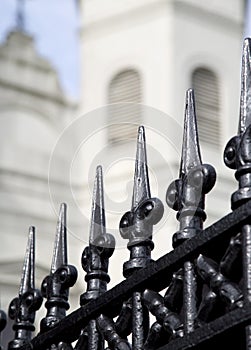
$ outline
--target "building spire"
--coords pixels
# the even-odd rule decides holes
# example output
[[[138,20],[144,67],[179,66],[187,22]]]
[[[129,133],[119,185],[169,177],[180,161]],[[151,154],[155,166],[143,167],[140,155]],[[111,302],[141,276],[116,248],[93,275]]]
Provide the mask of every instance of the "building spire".
[[[25,29],[25,15],[24,6],[25,0],[17,0],[16,11],[16,22],[17,28],[18,30],[23,32]]]

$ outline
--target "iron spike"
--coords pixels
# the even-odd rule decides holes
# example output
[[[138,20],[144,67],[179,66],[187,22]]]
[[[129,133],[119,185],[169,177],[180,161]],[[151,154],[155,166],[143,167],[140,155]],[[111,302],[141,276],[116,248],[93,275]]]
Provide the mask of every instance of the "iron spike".
[[[138,127],[138,133],[137,146],[135,166],[134,181],[133,195],[132,202],[132,209],[136,208],[141,201],[146,199],[151,198],[148,171],[146,151],[145,136],[145,131],[143,126]]]
[[[187,174],[189,170],[197,166],[202,164],[199,144],[198,137],[197,123],[196,118],[195,105],[194,90],[189,88],[186,92],[186,102],[184,124],[184,129],[182,151],[180,169],[180,178],[182,178]]]
[[[100,235],[104,235],[106,230],[105,214],[104,207],[104,200],[103,179],[102,166],[98,165],[96,169],[96,176],[93,191],[93,198],[92,207],[91,220],[90,231],[89,240],[90,244],[94,244],[96,237],[97,239]]]
[[[19,296],[23,295],[30,290],[35,288],[34,283],[34,274],[35,252],[35,227],[31,226],[29,228],[28,241],[25,256],[23,267],[21,280],[19,292]]]
[[[246,128],[251,124],[251,55],[250,57],[251,51],[251,39],[247,37],[244,41],[243,47],[242,60],[241,83],[240,106],[240,110],[239,127],[238,134],[241,135],[245,132]]]
[[[59,216],[57,224],[57,227],[55,240],[53,254],[52,262],[51,267],[51,272],[50,270],[51,275],[59,268],[63,265],[67,265],[67,247],[66,226],[66,217],[67,205],[63,202],[60,206]]]

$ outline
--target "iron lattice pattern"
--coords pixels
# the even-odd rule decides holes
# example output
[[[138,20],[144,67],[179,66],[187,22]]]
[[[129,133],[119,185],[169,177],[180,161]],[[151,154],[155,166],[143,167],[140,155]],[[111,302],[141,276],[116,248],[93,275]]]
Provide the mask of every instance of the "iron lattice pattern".
[[[204,209],[205,196],[214,186],[216,175],[213,167],[202,163],[198,139],[193,89],[187,90],[186,101],[183,145],[179,177],[167,188],[166,203],[178,212],[179,230],[173,236],[173,250],[156,261],[151,260],[153,226],[158,223],[163,214],[164,208],[160,200],[151,196],[148,173],[144,127],[139,127],[138,135],[132,207],[123,216],[120,223],[120,233],[128,242],[130,257],[123,267],[125,280],[107,292],[107,285],[109,281],[108,264],[115,247],[114,237],[106,232],[105,221],[102,168],[98,166],[94,188],[89,244],[83,251],[82,266],[86,273],[87,288],[80,298],[80,308],[66,316],[69,288],[74,285],[77,277],[77,270],[67,263],[66,225],[66,205],[61,205],[50,274],[43,280],[41,290],[36,290],[34,286],[34,228],[30,227],[28,243],[19,294],[10,304],[9,315],[14,321],[14,338],[9,344],[9,349],[29,349],[42,350],[51,348],[60,349],[92,350],[109,349],[134,350],[147,349],[218,349],[222,347],[229,349],[251,349],[251,337],[251,200],[251,83],[250,56],[251,40],[245,39],[243,51],[239,133],[228,142],[224,154],[226,166],[236,170],[235,176],[239,184],[238,189],[232,196],[232,212],[208,228],[203,230],[203,222],[206,216]],[[47,315],[40,321],[40,332],[35,338],[31,337],[36,310],[41,306],[43,296],[46,300]],[[5,317],[2,311],[0,326],[4,329]],[[155,321],[150,326],[149,314],[154,315]]]

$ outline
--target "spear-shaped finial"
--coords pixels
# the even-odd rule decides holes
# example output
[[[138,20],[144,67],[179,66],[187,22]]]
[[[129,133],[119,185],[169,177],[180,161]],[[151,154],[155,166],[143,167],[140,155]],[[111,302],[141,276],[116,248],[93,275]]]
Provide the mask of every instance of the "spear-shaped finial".
[[[67,246],[66,225],[66,215],[67,207],[65,203],[62,203],[60,207],[59,217],[58,219],[56,233],[54,248],[52,261],[51,268],[51,274],[52,274],[59,268],[64,265],[67,265]]]
[[[237,169],[236,177],[240,182],[240,188],[250,186],[248,183],[244,184],[247,171],[247,167],[250,163],[250,150],[251,128],[251,38],[245,38],[243,46],[242,60],[241,81],[240,108],[239,120],[238,135],[231,138],[227,144],[224,153],[224,163],[230,168]],[[246,191],[237,195],[238,191],[232,197],[232,209],[240,204],[248,198],[245,196],[250,192]]]
[[[129,239],[129,246],[148,240],[153,249],[153,243],[151,239],[153,226],[159,222],[163,215],[164,208],[160,200],[156,198],[151,198],[151,194],[149,181],[147,159],[146,150],[145,131],[143,126],[140,126],[138,130],[137,147],[135,164],[134,183],[131,211],[124,214],[120,222],[120,233],[124,239]]]
[[[186,93],[186,98],[183,141],[179,179],[171,183],[167,191],[166,200],[169,206],[178,211],[178,219],[180,222],[180,231],[174,234],[173,239],[174,246],[181,243],[185,240],[192,237],[202,229],[202,223],[206,217],[204,210],[204,204],[205,194],[209,192],[214,185],[216,178],[216,174],[214,168],[210,165],[202,163],[198,138],[197,122],[196,119],[194,93],[193,89],[188,89]]]
[[[186,91],[186,98],[183,143],[179,179],[173,182],[168,188],[166,199],[169,206],[178,211],[177,217],[179,221],[179,231],[173,235],[173,246],[175,247],[188,239],[193,237],[201,232],[206,215],[204,211],[205,194],[211,190],[215,183],[216,175],[214,168],[207,164],[202,164],[198,139],[198,135],[195,108],[194,93],[192,89]],[[184,315],[184,329],[185,333],[189,333],[194,330],[195,324],[195,320],[197,313],[197,283],[195,269],[194,265],[192,261],[185,261],[183,269],[183,297]]]
[[[239,127],[238,134],[241,135],[245,132],[246,128],[251,124],[251,39],[247,37],[244,41],[243,47],[242,60],[241,83],[240,107]]]
[[[100,235],[104,235],[106,232],[105,211],[104,210],[104,198],[103,181],[103,177],[102,168],[99,164],[96,169],[96,174],[93,191],[93,199],[92,206],[91,221],[89,239],[90,244],[94,244],[95,241]]]
[[[188,89],[186,92],[186,101],[185,112],[184,129],[181,160],[180,169],[180,178],[183,178],[189,171],[191,169],[202,164],[199,144],[198,137],[197,123],[196,119],[195,108],[194,93],[193,89]]]
[[[91,218],[89,240],[89,245],[84,250],[82,256],[82,264],[83,268],[87,273],[85,279],[87,282],[87,291],[81,295],[81,305],[85,305],[87,301],[95,299],[101,294],[105,292],[107,288],[107,284],[110,280],[108,273],[108,269],[109,259],[113,253],[115,246],[115,240],[113,236],[106,232],[104,201],[103,179],[102,168],[99,164],[96,169],[96,174],[93,191],[93,196]]]
[[[13,350],[18,348],[23,345],[31,339],[31,334],[35,329],[33,324],[35,319],[35,313],[40,307],[42,303],[42,297],[40,291],[36,290],[34,285],[35,251],[35,229],[32,225],[29,229],[28,243],[27,245],[23,268],[22,275],[18,297],[12,300],[9,307],[9,317],[14,320],[14,324],[13,328],[15,331],[15,336],[13,340],[9,343],[8,348],[9,350]]]
[[[87,284],[86,292],[81,295],[79,304],[84,305],[91,300],[94,300],[107,290],[107,284],[110,280],[108,273],[109,259],[113,253],[115,246],[115,240],[113,236],[106,232],[103,181],[102,168],[99,164],[96,169],[96,174],[93,191],[93,196],[91,218],[89,240],[89,245],[84,250],[82,256],[82,264],[83,268],[87,273],[85,277]],[[105,339],[109,341],[106,335],[106,331],[109,327],[109,333],[112,329],[115,332],[112,322],[102,315],[100,315],[97,320],[90,320],[88,327],[88,347],[94,349],[99,348],[103,348],[103,338],[97,330],[97,321],[99,325],[99,331],[103,334]],[[81,342],[85,341],[85,335],[83,333],[76,347],[81,346]],[[118,335],[116,334],[113,339],[118,339]]]
[[[157,198],[151,198],[147,162],[145,136],[144,126],[140,126],[138,130],[137,148],[136,155],[133,194],[131,211],[124,214],[120,222],[120,233],[123,238],[129,240],[128,245],[130,252],[130,257],[129,261],[125,262],[123,266],[123,273],[126,278],[130,276],[135,271],[146,266],[151,260],[151,251],[154,246],[152,239],[153,226],[159,222],[163,215],[164,210],[162,202]],[[133,349],[143,349],[144,345],[145,337],[147,333],[149,320],[141,299],[141,292],[134,292],[132,298],[132,321],[133,335],[132,339]]]
[[[146,150],[145,135],[145,130],[143,126],[139,126],[138,131],[137,146],[135,166],[134,180],[134,184],[132,202],[132,209],[136,208],[141,201],[148,199],[151,197],[149,181]]]
[[[251,151],[250,147],[251,143],[251,39],[247,37],[244,41],[242,57],[241,85],[240,106],[240,110],[238,135],[231,138],[227,144],[224,153],[224,161],[227,166],[232,169],[236,169],[235,177],[238,181],[238,190],[233,193],[231,197],[231,206],[233,210],[250,200],[251,185],[250,181],[251,175]],[[243,293],[244,305],[249,305],[251,300],[251,290],[250,261],[251,254],[250,243],[250,235],[251,225],[246,224],[241,228],[242,246],[242,255],[243,277],[242,287]],[[250,324],[246,328],[246,344],[249,344],[251,336],[251,329]]]
[[[34,269],[35,249],[35,227],[32,225],[29,229],[28,241],[26,251],[23,267],[21,280],[19,292],[19,296],[23,295],[27,292],[32,289],[34,289]]]
[[[45,304],[47,311],[46,317],[41,320],[40,325],[41,333],[51,328],[61,319],[65,316],[66,312],[69,308],[68,298],[69,288],[75,284],[77,277],[77,271],[75,267],[68,264],[67,257],[67,230],[66,215],[67,207],[65,203],[61,203],[57,225],[54,247],[50,275],[45,277],[41,285],[42,295],[48,300]]]

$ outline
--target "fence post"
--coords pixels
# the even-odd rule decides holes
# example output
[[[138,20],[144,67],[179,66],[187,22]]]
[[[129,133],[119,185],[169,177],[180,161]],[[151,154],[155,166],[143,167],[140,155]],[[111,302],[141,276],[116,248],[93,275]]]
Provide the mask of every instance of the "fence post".
[[[46,317],[41,320],[40,325],[40,331],[42,333],[54,327],[66,315],[66,311],[70,307],[68,302],[69,288],[73,286],[77,279],[77,271],[75,267],[68,264],[67,253],[67,228],[66,213],[67,207],[65,203],[61,203],[56,232],[50,275],[44,278],[41,287],[42,295],[47,299],[45,306],[47,310]],[[64,344],[64,348],[66,348],[68,344],[61,343],[61,350],[63,350],[62,344]],[[58,347],[60,345],[54,344]]]
[[[146,151],[145,134],[144,127],[140,126],[138,130],[137,148],[135,166],[134,183],[132,203],[131,211],[124,214],[120,222],[120,234],[125,239],[129,239],[128,248],[130,251],[130,260],[124,263],[123,268],[124,277],[128,277],[135,271],[146,266],[151,260],[151,251],[154,246],[152,239],[153,226],[162,218],[164,210],[162,202],[156,198],[151,198],[148,171]],[[142,292],[134,292],[132,296],[132,345],[134,350],[142,350],[148,333],[149,325],[149,320],[148,311],[142,303]]]
[[[178,211],[177,217],[179,221],[180,225],[179,231],[174,234],[173,239],[173,246],[176,247],[186,240],[191,238],[198,234],[200,234],[203,228],[203,221],[207,218],[204,210],[205,194],[209,192],[215,184],[216,176],[214,168],[210,165],[206,164],[202,164],[199,144],[195,108],[194,93],[192,89],[186,91],[186,100],[183,141],[179,179],[172,183],[168,188],[166,198],[168,205]],[[184,262],[183,273],[183,297],[184,319],[184,332],[189,333],[193,331],[195,326],[195,319],[197,315],[198,295],[197,277],[195,271],[194,263],[191,261]]]
[[[226,146],[224,153],[224,160],[226,165],[231,168],[236,170],[235,176],[239,183],[239,189],[233,193],[231,200],[233,210],[251,198],[251,117],[251,39],[247,38],[244,42],[242,60],[241,85],[240,107],[240,111],[238,135],[231,139]],[[243,278],[244,282],[243,287],[244,305],[250,307],[251,299],[251,224],[247,224],[242,227],[242,242],[243,264]],[[246,326],[246,349],[251,349],[251,325]]]
[[[15,336],[13,340],[9,343],[8,348],[10,350],[18,349],[19,348],[30,341],[32,332],[36,329],[33,324],[35,319],[35,313],[40,307],[42,303],[42,298],[41,294],[39,290],[35,289],[35,229],[32,225],[29,229],[28,243],[27,245],[25,258],[24,262],[22,275],[18,297],[14,298],[10,304],[9,309],[9,317],[15,321],[13,328],[15,332]]]

